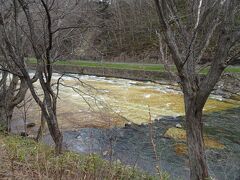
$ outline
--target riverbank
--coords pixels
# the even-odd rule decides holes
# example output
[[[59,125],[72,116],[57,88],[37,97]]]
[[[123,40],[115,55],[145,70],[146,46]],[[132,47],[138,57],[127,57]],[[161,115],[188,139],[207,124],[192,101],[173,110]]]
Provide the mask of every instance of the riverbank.
[[[158,177],[151,176],[134,168],[128,167],[130,166],[125,166],[118,162],[113,162],[111,163],[107,161],[102,159],[98,156],[94,154],[86,155],[76,153],[69,151],[64,152],[61,156],[55,156],[54,150],[50,147],[41,143],[37,143],[33,140],[29,138],[24,138],[19,136],[9,135],[5,135],[0,132],[0,179],[82,179],[86,180],[97,179],[104,179],[109,180],[114,179],[118,180],[123,179],[143,179],[150,180],[158,179]]]
[[[118,78],[135,80],[142,81],[148,81],[167,80],[171,80],[170,74],[166,72],[160,71],[153,71],[134,69],[120,69],[116,68],[98,67],[83,66],[67,65],[60,65],[54,64],[53,68],[55,72],[62,73],[71,73],[85,75],[91,75],[105,77],[111,77]],[[29,64],[29,68],[31,69],[35,69],[36,65],[34,64]]]
[[[75,73],[83,75],[91,75],[107,77],[111,77],[129,79],[133,80],[148,81],[170,80],[174,79],[172,75],[164,69],[164,64],[149,64],[127,63],[122,63],[104,62],[90,61],[72,60],[67,61],[59,61],[55,62],[53,67],[55,72],[66,73]],[[231,66],[225,69],[224,73],[240,73],[240,66]],[[27,62],[30,69],[34,69],[36,65],[36,60],[31,58]],[[176,68],[174,66],[170,66],[171,72],[176,72]],[[204,74],[209,70],[205,69],[201,72]]]

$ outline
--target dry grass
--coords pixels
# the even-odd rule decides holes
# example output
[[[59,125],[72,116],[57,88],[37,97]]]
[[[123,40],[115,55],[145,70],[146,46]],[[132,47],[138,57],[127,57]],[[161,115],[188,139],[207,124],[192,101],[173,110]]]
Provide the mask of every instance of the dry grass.
[[[6,136],[0,134],[0,179],[59,179],[63,179],[102,180],[108,180],[147,179],[160,179],[134,169],[116,162],[111,164],[107,161],[103,160],[96,155],[83,155],[72,152],[65,152],[60,156],[55,156],[53,149],[43,144],[39,144],[32,140],[16,136]]]

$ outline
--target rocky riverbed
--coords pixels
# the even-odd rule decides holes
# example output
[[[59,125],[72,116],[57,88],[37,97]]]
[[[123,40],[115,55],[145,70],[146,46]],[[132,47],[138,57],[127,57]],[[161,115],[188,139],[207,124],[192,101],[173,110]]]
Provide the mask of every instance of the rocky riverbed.
[[[184,132],[184,117],[163,117],[148,125],[126,124],[125,127],[119,128],[101,129],[103,128],[83,128],[77,131],[68,131],[64,132],[64,143],[67,148],[71,150],[83,153],[96,153],[109,160],[116,161],[120,161],[127,165],[131,165],[154,174],[157,173],[156,166],[169,173],[173,179],[179,178],[182,179],[187,179],[189,176],[188,160],[186,150],[186,144]],[[211,113],[204,116],[204,131],[207,149],[206,151],[210,172],[212,177],[221,180],[225,180],[229,179],[238,180],[240,177],[240,131],[238,127],[240,110],[239,108],[235,108],[224,111]],[[51,144],[50,136],[45,136],[45,141]],[[156,150],[153,149],[156,144]]]

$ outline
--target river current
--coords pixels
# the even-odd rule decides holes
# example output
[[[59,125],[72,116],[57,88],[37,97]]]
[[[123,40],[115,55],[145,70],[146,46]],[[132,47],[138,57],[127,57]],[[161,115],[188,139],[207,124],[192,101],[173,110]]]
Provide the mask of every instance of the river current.
[[[165,136],[166,131],[172,128],[177,128],[184,129],[184,110],[182,93],[177,85],[169,85],[165,82],[158,83],[148,82],[142,82],[122,79],[68,74],[64,76],[59,80],[60,75],[54,74],[53,79],[60,82],[58,106],[58,117],[60,126],[64,133],[64,143],[71,150],[83,153],[96,153],[109,160],[121,161],[122,163],[130,165],[146,171],[153,174],[156,173],[156,166],[169,173],[173,179],[178,178],[186,179],[189,175],[188,161],[186,153],[184,153],[186,144],[185,140],[178,140],[171,138]],[[225,99],[220,96],[211,95],[204,109],[204,131],[207,137],[211,138],[222,144],[225,148],[210,148],[206,150],[211,176],[217,179],[240,179],[240,130],[239,126],[240,118],[240,102]],[[38,107],[32,104],[28,111],[28,119],[33,120],[39,125],[40,113]],[[45,142],[51,144],[51,139],[46,135]],[[152,142],[156,144],[156,151],[154,150]]]

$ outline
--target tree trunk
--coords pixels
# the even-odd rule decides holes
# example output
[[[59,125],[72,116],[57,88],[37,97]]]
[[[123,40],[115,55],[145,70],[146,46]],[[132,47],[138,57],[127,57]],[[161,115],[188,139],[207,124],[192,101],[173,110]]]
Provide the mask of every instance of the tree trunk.
[[[55,151],[57,155],[61,154],[62,152],[63,136],[58,126],[58,124],[55,117],[54,118],[49,121],[50,120],[47,120],[47,124],[48,124],[49,131],[52,137],[55,144]]]
[[[55,145],[56,143],[55,150],[56,154],[58,155],[62,153],[63,141],[63,136],[60,130],[58,128],[55,134]]]
[[[4,107],[0,107],[0,129],[3,130],[7,130],[8,129],[7,126],[8,128],[8,123],[6,115],[6,112]]]
[[[11,121],[13,113],[13,108],[7,108],[3,106],[0,106],[0,126],[2,130],[7,130],[5,131],[10,132],[11,130]]]
[[[62,152],[62,148],[63,138],[62,134],[58,125],[57,117],[55,113],[53,111],[53,107],[52,107],[50,102],[51,100],[50,96],[45,93],[46,96],[45,103],[42,107],[41,105],[42,113],[42,118],[46,120],[51,137],[52,137],[55,144],[55,150],[57,155],[61,154]]]
[[[191,98],[186,95],[185,93],[185,105],[186,119],[187,139],[188,151],[190,167],[190,179],[193,180],[203,180],[208,179],[209,175],[208,173],[208,169],[206,161],[205,150],[204,145],[203,132],[202,111],[203,108],[199,107],[200,106],[196,103],[196,99],[195,97]]]
[[[41,114],[41,124],[38,130],[38,135],[37,133],[36,141],[38,141],[38,142],[42,139],[44,130],[45,130],[45,123],[46,125],[45,120],[42,112]]]

